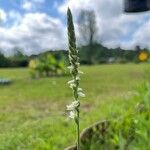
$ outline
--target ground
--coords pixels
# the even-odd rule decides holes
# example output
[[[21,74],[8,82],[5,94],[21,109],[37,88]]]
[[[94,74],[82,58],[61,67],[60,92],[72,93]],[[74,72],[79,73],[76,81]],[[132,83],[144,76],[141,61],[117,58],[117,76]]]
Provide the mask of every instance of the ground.
[[[72,101],[72,93],[67,84],[67,83],[71,78],[70,76],[35,79],[37,80],[30,79],[29,70],[25,68],[26,69],[0,69],[0,77],[7,77],[13,80],[12,84],[8,86],[0,86],[0,150],[60,150],[75,143],[75,127],[73,121],[68,120],[64,107]],[[136,100],[131,100],[136,93],[136,89],[144,80],[145,72],[150,66],[149,64],[125,64],[121,65],[110,65],[88,66],[81,67],[81,69],[84,73],[81,78],[81,86],[84,90],[86,97],[81,100],[82,105],[81,106],[82,111],[81,114],[81,127],[82,129],[97,121],[106,119],[122,113],[131,107],[134,107]]]

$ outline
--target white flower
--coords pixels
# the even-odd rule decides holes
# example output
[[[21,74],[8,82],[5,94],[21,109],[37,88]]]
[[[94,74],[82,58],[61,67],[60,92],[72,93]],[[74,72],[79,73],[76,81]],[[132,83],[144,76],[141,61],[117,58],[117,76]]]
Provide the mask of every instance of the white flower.
[[[67,84],[72,84],[76,81],[73,80],[71,80],[67,82],[69,83]]]
[[[71,66],[66,67],[71,71],[74,69],[74,68],[75,67]]]
[[[80,65],[80,63],[74,63],[79,67]]]
[[[78,88],[78,92],[82,92],[83,91],[82,88]]]
[[[85,94],[81,92],[78,92],[78,95],[81,97],[85,97]]]
[[[77,57],[77,55],[71,55],[71,57],[76,59]]]
[[[69,112],[69,118],[74,119],[75,119],[76,115],[76,110],[79,106],[80,105],[79,101],[75,101],[73,102],[69,105],[67,105],[67,109]]]
[[[69,118],[74,119],[75,119],[76,116],[75,111],[70,111],[69,114]]]
[[[75,101],[73,102],[69,105],[67,105],[67,110],[72,111],[73,111],[77,108],[78,108],[80,104],[79,101]]]
[[[85,74],[83,72],[79,70],[78,73],[81,74]]]
[[[75,86],[76,88],[76,84],[72,83],[74,84],[70,84],[70,88],[72,88],[72,90]]]
[[[79,75],[78,77],[77,75],[76,80],[78,80],[79,82],[80,78]]]

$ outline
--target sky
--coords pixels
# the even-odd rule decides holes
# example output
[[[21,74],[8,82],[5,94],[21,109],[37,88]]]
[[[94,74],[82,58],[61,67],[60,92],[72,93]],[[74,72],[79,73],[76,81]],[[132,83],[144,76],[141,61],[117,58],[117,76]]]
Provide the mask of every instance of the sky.
[[[80,41],[80,38],[78,29],[77,20],[79,13],[82,9],[90,10],[94,10],[96,15],[97,29],[98,29],[96,37],[97,41],[98,42],[109,48],[113,48],[120,47],[126,49],[133,49],[136,45],[140,45],[142,49],[143,48],[150,48],[150,11],[142,13],[134,14],[127,14],[123,12],[123,0],[0,0],[0,47],[1,51],[8,55],[12,53],[14,48],[21,48],[23,52],[28,55],[37,54],[46,50],[50,49],[54,50],[63,49],[67,49],[67,42],[66,19],[66,12],[68,5],[71,9],[73,14],[75,25],[76,33],[78,41]]]

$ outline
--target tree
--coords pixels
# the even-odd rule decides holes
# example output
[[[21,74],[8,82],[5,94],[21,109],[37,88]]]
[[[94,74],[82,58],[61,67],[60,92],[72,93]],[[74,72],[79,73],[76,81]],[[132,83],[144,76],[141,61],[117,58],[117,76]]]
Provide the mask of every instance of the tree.
[[[96,19],[95,12],[92,10],[81,10],[81,11],[78,18],[78,23],[79,31],[82,43],[81,45],[88,45],[88,51],[87,56],[90,64],[91,62],[92,64],[92,57],[93,51],[92,53],[94,42],[95,44],[95,39],[97,30],[96,23]]]
[[[4,54],[0,52],[0,67],[7,67],[9,62],[8,63],[8,59],[3,55]]]
[[[13,67],[24,67],[28,66],[28,63],[29,59],[27,55],[23,54],[22,49],[17,47],[16,46],[13,50],[13,54],[12,52],[13,55],[10,56],[9,59],[11,63],[10,66]]]

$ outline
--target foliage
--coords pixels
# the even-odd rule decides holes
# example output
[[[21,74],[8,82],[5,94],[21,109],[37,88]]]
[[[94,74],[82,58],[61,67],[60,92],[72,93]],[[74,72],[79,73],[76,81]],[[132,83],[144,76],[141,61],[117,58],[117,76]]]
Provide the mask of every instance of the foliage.
[[[21,53],[21,51],[17,51],[13,56],[9,56],[9,57],[4,56],[4,54],[0,53],[0,67],[4,67],[2,68],[7,67],[26,67],[28,65],[28,61],[29,57]]]
[[[137,99],[141,99],[141,101],[135,107],[133,110],[129,110],[124,114],[118,118],[113,118],[109,121],[109,125],[107,127],[103,127],[103,130],[98,130],[93,133],[93,135],[91,135],[92,139],[91,138],[82,144],[82,150],[103,150],[107,149],[114,150],[120,149],[118,150],[137,150],[146,149],[144,148],[150,149],[150,145],[149,141],[150,137],[150,90],[150,84],[147,85],[143,84],[145,85],[139,88],[140,93],[133,98]]]
[[[14,50],[14,54],[11,56],[10,56],[7,58],[9,61],[8,67],[26,67],[28,65],[29,57],[27,55],[23,54],[22,50],[18,48],[15,48]]]
[[[70,76],[65,76],[49,78],[41,78],[38,80],[33,80],[29,79],[29,70],[26,68],[6,68],[0,69],[0,76],[15,81],[11,86],[0,86],[0,149],[5,150],[15,150],[19,149],[24,150],[64,150],[68,146],[73,145],[75,141],[75,130],[74,123],[66,119],[65,107],[72,99],[72,95],[66,83],[70,78]],[[134,98],[136,87],[144,81],[145,70],[150,68],[149,64],[141,63],[143,64],[126,64],[122,65],[120,64],[106,65],[84,66],[79,67],[85,74],[81,75],[85,77],[81,81],[81,85],[85,90],[87,99],[82,101],[81,122],[80,121],[81,131],[85,128],[99,120],[107,119],[111,117],[116,118],[125,114],[128,110],[132,110],[137,103],[141,101],[141,98]],[[144,93],[144,85],[140,93]]]
[[[1,53],[0,54],[0,67],[7,67],[9,63],[8,59]]]
[[[80,41],[82,41],[81,45],[87,45],[87,52],[86,56],[88,60],[89,64],[92,64],[92,59],[94,47],[94,44],[96,40],[96,35],[98,31],[97,31],[98,29],[96,25],[97,25],[96,20],[96,16],[94,11],[92,10],[81,10],[79,14],[78,21],[78,25],[80,37]]]
[[[29,65],[31,76],[32,77],[34,78],[38,76],[39,77],[45,76],[50,77],[48,76],[64,75],[66,73],[65,68],[65,63],[64,59],[57,61],[55,57],[51,54],[48,53],[41,55],[39,58],[33,59],[30,60]]]
[[[138,63],[140,62],[139,58],[139,54],[142,52],[149,54],[149,51],[145,49],[131,50],[124,50],[120,48],[113,49],[109,49],[100,44],[96,43],[94,43],[91,49],[89,46],[83,46],[79,48],[80,56],[80,60],[81,64],[94,64],[111,63],[124,63],[131,62]],[[91,51],[90,55],[91,59],[90,61],[88,57],[89,53],[88,51],[89,49],[89,47]]]
[[[80,63],[83,64],[96,64],[115,63],[125,63],[130,62],[139,63],[139,54],[142,52],[146,52],[148,55],[148,59],[149,57],[149,51],[145,49],[141,49],[139,48],[135,50],[131,49],[132,50],[124,50],[120,48],[110,49],[102,45],[97,43],[93,43],[91,48],[87,45],[78,47],[79,51]],[[65,64],[68,64],[68,51],[63,50],[55,51],[49,51],[36,55],[27,56],[23,54],[21,50],[16,50],[16,51],[13,56],[5,57],[1,52],[0,55],[0,67],[24,67],[28,66],[29,60],[38,58],[48,53],[53,55],[54,57],[55,55],[56,60],[59,61],[62,59],[65,61]],[[145,62],[149,61],[146,58]],[[90,49],[90,54],[89,52]],[[89,58],[90,56],[90,60]]]

